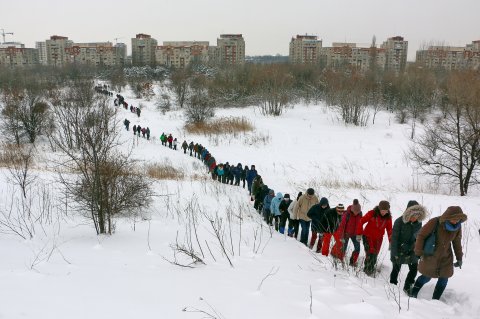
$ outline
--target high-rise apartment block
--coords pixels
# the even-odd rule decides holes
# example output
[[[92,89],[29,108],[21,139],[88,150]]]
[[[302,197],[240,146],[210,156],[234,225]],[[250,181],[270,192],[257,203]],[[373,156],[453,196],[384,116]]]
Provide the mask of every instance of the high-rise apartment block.
[[[157,40],[146,34],[137,34],[136,37],[131,39],[132,47],[132,64],[140,66],[147,65],[155,65],[155,56],[157,44]]]
[[[399,36],[395,36],[387,39],[380,47],[385,50],[385,55],[386,59],[385,66],[385,70],[393,71],[397,74],[405,70],[407,62],[408,45],[408,41],[405,41],[403,37]]]
[[[33,66],[39,64],[38,55],[38,50],[31,48],[26,48],[22,45],[23,46],[16,46],[0,47],[0,66],[16,67],[21,66]]]
[[[155,60],[157,64],[178,68],[184,68],[191,63],[200,63],[205,64],[209,62],[209,41],[165,41],[162,46],[158,46],[155,51]]]
[[[47,65],[47,53],[46,42],[44,41],[39,41],[41,42],[36,42],[35,48],[38,50],[39,63],[42,65]]]
[[[480,68],[480,40],[476,40],[464,47],[438,46],[430,46],[426,49],[416,51],[416,62],[423,66],[430,68],[440,68],[450,70],[470,69],[479,70]]]
[[[358,47],[356,43],[337,43],[333,42],[332,47],[324,47],[321,51],[321,62],[325,67],[332,68],[338,68],[343,67],[354,68],[362,72],[365,72],[370,69],[376,68],[382,70],[385,68],[386,58],[385,50],[380,48],[372,47]]]
[[[48,40],[46,40],[46,46],[47,64],[51,66],[62,66],[66,64],[68,60],[67,53],[66,49],[70,48],[73,44],[73,41],[69,40],[68,37],[54,35]]]
[[[212,49],[210,53],[212,58],[215,59],[216,63],[227,65],[236,65],[245,63],[245,42],[242,34],[222,34],[217,40],[217,45],[216,49]]]
[[[297,63],[312,64],[319,63],[322,47],[322,40],[318,40],[318,37],[314,35],[298,35],[294,38],[292,38],[289,47],[289,61],[292,63]]]

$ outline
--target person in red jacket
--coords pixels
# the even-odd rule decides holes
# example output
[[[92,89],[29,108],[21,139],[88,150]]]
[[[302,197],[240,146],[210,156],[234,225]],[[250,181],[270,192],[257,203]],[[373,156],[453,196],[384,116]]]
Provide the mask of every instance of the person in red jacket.
[[[363,240],[364,247],[366,256],[364,264],[364,272],[369,276],[374,276],[375,272],[375,267],[382,243],[385,231],[387,231],[389,243],[391,239],[392,229],[392,219],[390,211],[390,205],[388,201],[382,200],[375,208],[362,217],[357,227],[357,235],[356,237],[357,241]],[[365,228],[363,228],[363,224],[367,224]]]
[[[360,251],[360,242],[356,240],[357,227],[360,223],[362,217],[361,206],[359,203],[358,199],[354,199],[353,204],[348,206],[346,211],[347,212],[343,214],[341,222],[334,236],[336,240],[334,247],[332,249],[332,255],[337,258],[343,261],[346,252],[348,247],[349,240],[353,242],[354,249],[350,258],[349,263],[350,266],[356,266],[356,265]]]

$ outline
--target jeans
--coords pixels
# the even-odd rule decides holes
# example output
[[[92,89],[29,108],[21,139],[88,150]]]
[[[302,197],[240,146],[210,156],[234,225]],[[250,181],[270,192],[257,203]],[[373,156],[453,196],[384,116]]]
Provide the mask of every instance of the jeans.
[[[446,287],[448,282],[448,278],[439,277],[437,281],[432,298],[433,299],[439,300],[444,291]],[[425,284],[431,280],[431,277],[425,276],[426,275],[422,275],[417,278],[417,279],[412,289],[411,296],[415,298],[417,297],[419,291],[423,286]]]
[[[300,218],[299,222],[301,227],[301,233],[300,242],[307,246],[308,244],[308,238],[310,226],[310,221],[301,220]]]

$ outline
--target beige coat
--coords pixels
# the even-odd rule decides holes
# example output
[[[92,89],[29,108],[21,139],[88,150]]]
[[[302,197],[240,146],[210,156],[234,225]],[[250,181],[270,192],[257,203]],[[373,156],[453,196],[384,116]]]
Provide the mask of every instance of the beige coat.
[[[299,199],[295,207],[294,208],[294,215],[295,219],[307,221],[311,221],[311,220],[307,215],[308,212],[310,208],[314,205],[319,203],[319,198],[315,195],[313,195],[303,194]]]

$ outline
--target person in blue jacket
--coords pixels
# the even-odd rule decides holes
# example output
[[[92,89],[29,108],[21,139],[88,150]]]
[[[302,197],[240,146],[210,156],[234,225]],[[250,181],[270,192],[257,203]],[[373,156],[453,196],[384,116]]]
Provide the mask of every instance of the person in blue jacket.
[[[281,214],[281,212],[279,208],[281,201],[282,203],[283,198],[283,194],[280,192],[279,191],[273,199],[272,198],[270,210],[271,210],[271,215],[274,220],[275,230],[278,231],[279,231],[279,221]]]
[[[256,170],[255,165],[251,165],[251,167],[249,171],[247,172],[246,181],[247,179],[247,184],[249,192],[249,195],[252,195],[252,187],[253,181],[257,175],[257,171]]]

